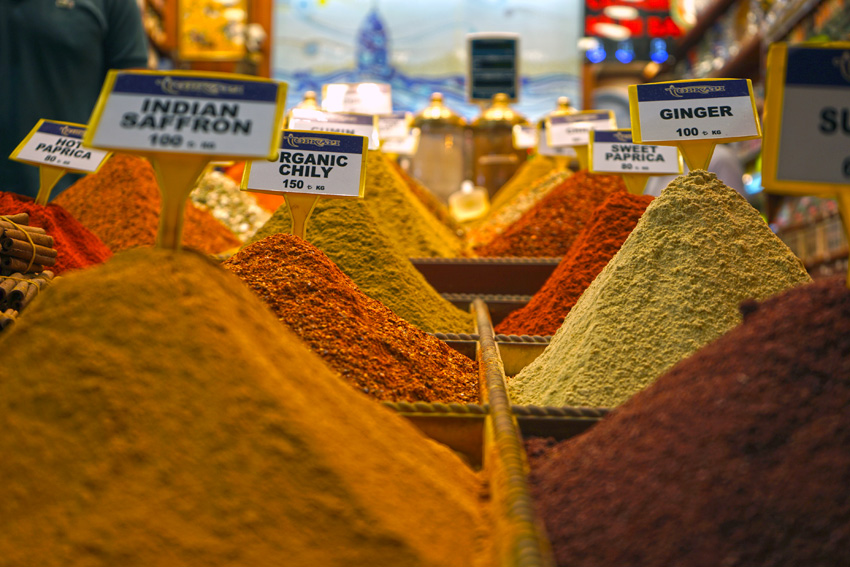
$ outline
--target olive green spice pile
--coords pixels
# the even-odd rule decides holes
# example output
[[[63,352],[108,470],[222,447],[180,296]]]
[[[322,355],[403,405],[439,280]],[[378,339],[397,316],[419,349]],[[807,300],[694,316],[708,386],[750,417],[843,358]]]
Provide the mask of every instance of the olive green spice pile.
[[[490,206],[495,210],[500,208],[512,200],[519,194],[542,178],[549,175],[559,168],[559,162],[553,157],[536,154],[521,164],[514,174],[493,196]]]
[[[366,179],[365,200],[366,204],[381,228],[399,247],[406,257],[455,257],[460,255],[463,247],[460,238],[433,215],[412,193],[402,177],[384,154],[379,151],[370,151],[366,160]]]
[[[409,423],[351,388],[300,342],[236,277],[196,253],[138,249],[117,256],[102,266],[73,273],[44,292],[14,328],[0,339],[4,359],[0,371],[0,564],[12,566],[122,566],[289,567],[397,565],[430,567],[486,565],[478,478],[448,449],[428,440]]]
[[[291,234],[275,234],[267,237],[243,249],[223,264],[251,288],[291,330],[295,332],[309,347],[356,388],[378,400],[411,402],[476,403],[480,400],[476,364],[437,338],[423,332],[394,314],[389,308],[365,295],[328,257],[309,243]]]
[[[515,403],[558,406],[617,406],[645,387],[674,364],[723,334],[741,321],[738,304],[745,299],[761,300],[787,289],[811,281],[802,264],[770,230],[758,214],[738,193],[724,185],[715,175],[699,169],[674,180],[648,208],[620,250],[583,293],[545,351],[508,384]]]
[[[472,332],[472,315],[462,311],[440,296],[396,246],[395,242],[382,231],[364,201],[359,199],[319,199],[307,224],[307,240],[321,250],[368,296],[382,303],[403,319],[427,332]],[[257,233],[250,242],[255,242],[273,234],[290,232],[291,220],[286,205],[279,208],[268,222]]]

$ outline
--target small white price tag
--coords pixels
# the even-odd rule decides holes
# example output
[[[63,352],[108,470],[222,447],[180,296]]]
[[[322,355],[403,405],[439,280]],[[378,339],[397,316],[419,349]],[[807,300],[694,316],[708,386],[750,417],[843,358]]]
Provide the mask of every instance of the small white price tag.
[[[378,126],[379,136],[382,141],[390,139],[403,139],[408,137],[410,132],[412,117],[411,113],[407,112],[398,112],[388,115],[378,116]]]
[[[537,153],[542,156],[563,157],[576,158],[577,154],[575,150],[572,146],[567,146],[553,147],[548,144],[546,132],[542,128],[538,128],[537,140],[538,142],[537,149]]]
[[[372,115],[337,113],[306,109],[293,109],[289,119],[288,128],[292,130],[339,133],[371,137],[376,129],[376,118]]]
[[[548,144],[555,147],[562,146],[582,146],[589,144],[589,131],[597,129],[613,129],[617,127],[613,111],[605,110],[591,110],[565,115],[552,116],[546,119],[546,128],[548,139]]]
[[[513,138],[513,145],[515,149],[526,149],[533,148],[538,145],[537,132],[537,127],[534,125],[515,125],[512,130]]]
[[[42,119],[10,155],[10,159],[35,165],[58,167],[70,172],[89,173],[96,172],[111,153],[107,151],[99,150],[82,145],[83,137],[86,131],[85,125],[54,121]]]
[[[409,131],[408,135],[403,138],[388,138],[384,140],[381,145],[381,149],[384,153],[388,153],[407,156],[415,155],[417,151],[420,137],[420,128],[414,128]]]
[[[654,175],[682,174],[682,161],[678,149],[672,146],[633,144],[631,130],[596,130],[591,133],[590,144],[590,171],[604,173],[638,173]]]
[[[209,73],[137,71],[109,71],[83,143],[94,147],[124,150],[146,154],[173,153],[236,157],[270,156],[279,139],[286,85],[272,81]]]
[[[365,185],[365,157],[367,150],[368,138],[362,136],[319,132],[285,130],[278,155],[274,161],[264,160],[254,160],[247,163],[241,189],[246,190],[271,193],[306,193],[318,196],[349,197],[362,197]]]
[[[765,134],[763,152],[763,185],[770,191],[801,194],[834,193],[838,191],[847,191],[850,186],[850,43],[810,45],[771,44],[768,60],[769,69],[765,107]]]
[[[335,83],[324,85],[322,89],[322,109],[326,111],[365,114],[392,114],[392,96],[391,85],[386,83],[367,83]]]
[[[756,111],[751,82],[747,79],[702,79],[698,80],[634,85],[629,87],[631,120],[634,138],[639,143],[651,142],[673,144],[698,140],[710,140],[717,143],[760,137],[761,130]]]

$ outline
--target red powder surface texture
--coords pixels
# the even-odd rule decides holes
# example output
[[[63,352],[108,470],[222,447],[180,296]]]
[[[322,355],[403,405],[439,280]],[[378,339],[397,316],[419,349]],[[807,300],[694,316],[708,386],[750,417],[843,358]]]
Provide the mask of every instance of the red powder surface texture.
[[[541,289],[535,294],[527,305],[509,314],[495,329],[499,333],[521,335],[554,335],[580,296],[620,248],[651,201],[652,196],[636,195],[615,191],[594,212],[578,235],[567,253]]]
[[[58,275],[70,270],[83,268],[104,262],[112,256],[110,249],[61,206],[51,202],[45,206],[36,204],[33,198],[6,192],[0,192],[0,214],[7,215],[26,212],[30,217],[29,225],[45,229],[48,235],[54,237],[54,247],[57,251],[57,263],[48,268]]]
[[[552,446],[540,439],[529,444],[532,491],[560,566],[810,567],[850,566],[850,293],[842,276],[799,287],[758,304],[752,301],[743,303],[744,323],[683,361],[584,435]]]
[[[475,249],[476,254],[483,257],[562,257],[567,253],[575,238],[598,206],[613,192],[625,192],[626,188],[620,176],[592,174],[581,170],[553,190],[515,222],[491,241]]]
[[[479,399],[477,364],[440,340],[419,330],[396,315],[381,303],[367,296],[319,249],[296,236],[279,233],[267,237],[243,249],[223,264],[253,290],[292,331],[357,389],[376,399],[385,401],[478,403]]]
[[[151,246],[155,243],[161,207],[160,191],[153,168],[147,160],[124,154],[114,154],[96,174],[89,175],[81,179],[58,196],[54,202],[64,207],[97,236],[114,252],[141,246]],[[208,212],[187,202],[184,217],[183,244],[209,254],[221,253],[238,247],[241,243],[231,232]]]

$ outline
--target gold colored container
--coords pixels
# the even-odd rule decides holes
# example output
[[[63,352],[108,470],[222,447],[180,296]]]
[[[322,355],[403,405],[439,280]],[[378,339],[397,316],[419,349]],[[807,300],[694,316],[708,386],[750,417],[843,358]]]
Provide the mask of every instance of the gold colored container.
[[[472,124],[473,137],[472,160],[473,178],[476,185],[486,187],[491,197],[507,182],[526,158],[526,151],[514,149],[512,133],[514,125],[528,125],[526,118],[511,108],[507,94],[499,93],[493,96],[492,102]]]
[[[466,164],[468,151],[467,132],[467,124],[466,120],[444,104],[443,94],[436,92],[431,95],[430,104],[414,117],[412,127],[421,130],[416,154],[411,159],[410,173],[444,203],[448,203],[448,197],[460,189],[462,182],[468,178]]]

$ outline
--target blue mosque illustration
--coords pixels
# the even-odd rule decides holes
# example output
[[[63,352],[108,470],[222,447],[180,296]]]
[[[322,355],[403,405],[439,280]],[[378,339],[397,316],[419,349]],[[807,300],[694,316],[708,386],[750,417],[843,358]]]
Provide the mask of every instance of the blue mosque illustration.
[[[376,8],[373,7],[367,15],[359,28],[357,36],[356,55],[358,70],[364,79],[372,79],[380,81],[389,81],[395,73],[390,63],[389,53],[389,40],[386,27]]]

